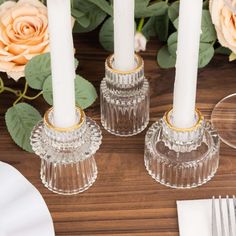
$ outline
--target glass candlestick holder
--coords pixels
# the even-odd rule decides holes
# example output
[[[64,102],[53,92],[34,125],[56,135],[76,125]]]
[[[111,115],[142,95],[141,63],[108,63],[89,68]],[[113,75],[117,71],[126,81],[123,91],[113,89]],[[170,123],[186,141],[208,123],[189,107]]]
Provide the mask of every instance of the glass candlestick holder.
[[[113,68],[114,60],[114,55],[107,58],[105,65],[105,78],[102,80],[100,88],[101,98],[100,102],[101,110],[101,120],[102,124],[106,130],[115,135],[120,136],[130,136],[135,135],[143,131],[146,127],[149,122],[149,84],[147,80],[144,75],[144,63],[142,58],[138,55],[135,56],[136,64],[137,65],[135,69],[130,71],[120,71]]]
[[[85,116],[85,113],[79,108],[77,108],[76,117],[77,115],[77,123],[75,126],[68,128],[58,128],[53,125],[53,109],[49,109],[44,115],[44,119],[37,124],[34,128],[31,135],[31,143],[33,151],[41,158],[41,169],[40,174],[43,184],[50,190],[59,194],[70,195],[82,192],[89,188],[95,181],[97,176],[97,168],[94,156],[100,146],[102,137],[99,126],[91,119]]]
[[[165,114],[163,118],[158,121],[151,126],[148,131],[145,138],[145,149],[144,160],[147,171],[156,181],[166,186],[174,188],[191,188],[199,186],[207,182],[213,177],[217,170],[219,162],[219,156],[220,140],[218,134],[213,128],[210,122],[206,121],[198,109],[195,116],[196,122],[196,126],[186,129],[180,129],[173,126],[172,110]]]

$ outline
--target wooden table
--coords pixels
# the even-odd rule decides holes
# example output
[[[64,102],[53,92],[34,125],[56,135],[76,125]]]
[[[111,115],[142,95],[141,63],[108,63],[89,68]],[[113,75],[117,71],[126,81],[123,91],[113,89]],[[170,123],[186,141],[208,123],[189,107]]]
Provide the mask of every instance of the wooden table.
[[[53,194],[44,187],[39,178],[40,160],[35,155],[24,152],[13,143],[6,129],[4,118],[4,113],[14,100],[12,94],[1,94],[0,103],[0,159],[16,167],[42,194],[48,206],[54,220],[56,235],[72,236],[77,235],[91,235],[154,236],[174,236],[178,235],[176,200],[209,198],[213,195],[231,195],[236,194],[236,151],[222,144],[221,151],[220,167],[215,177],[210,182],[199,188],[188,190],[176,190],[165,187],[157,183],[150,177],[145,169],[143,161],[144,149],[144,138],[146,130],[137,136],[126,138],[116,137],[103,130],[103,143],[96,157],[99,172],[97,180],[91,188],[82,194],[70,197]],[[208,119],[214,106],[224,96],[236,91],[236,72],[235,63],[228,63],[227,58],[223,56],[217,56],[209,66],[199,71],[197,100],[198,106]],[[153,41],[148,44],[148,50],[144,53],[146,77],[149,79],[151,87],[151,124],[163,115],[165,111],[171,107],[174,78],[174,70],[161,70],[156,63],[157,42]],[[99,45],[95,36],[86,35],[82,38],[74,37],[77,50],[77,57],[80,62],[79,73],[92,82],[98,89],[101,80],[104,75],[104,61],[108,54]],[[99,100],[85,112],[100,124]],[[38,100],[32,104],[43,112],[48,108],[43,101]],[[15,86],[21,85],[8,81]]]

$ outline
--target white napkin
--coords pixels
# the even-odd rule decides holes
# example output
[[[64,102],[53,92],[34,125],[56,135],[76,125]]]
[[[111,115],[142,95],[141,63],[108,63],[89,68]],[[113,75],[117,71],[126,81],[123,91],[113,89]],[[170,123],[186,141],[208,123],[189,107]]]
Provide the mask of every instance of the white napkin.
[[[47,206],[42,197],[38,191],[21,173],[11,166],[0,161],[0,236],[55,236],[53,222]]]
[[[180,236],[212,236],[212,202],[211,198],[206,200],[193,200],[181,201],[177,201],[178,219]],[[228,231],[228,226],[227,209],[226,200],[222,199],[223,212],[227,233]],[[220,226],[220,220],[219,207],[218,200],[215,200],[217,220],[218,224],[218,228],[219,234],[221,229]],[[230,208],[231,222],[235,222],[234,212],[233,205],[233,201],[234,200],[230,199]],[[236,234],[235,228],[233,231],[234,235]]]

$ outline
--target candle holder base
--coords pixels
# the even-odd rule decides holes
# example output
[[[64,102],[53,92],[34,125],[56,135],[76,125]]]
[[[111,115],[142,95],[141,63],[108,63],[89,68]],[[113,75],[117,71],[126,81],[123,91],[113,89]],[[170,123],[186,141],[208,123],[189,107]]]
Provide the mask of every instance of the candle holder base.
[[[147,171],[156,181],[166,186],[174,188],[190,188],[197,187],[205,183],[211,179],[217,171],[219,160],[219,153],[220,143],[219,136],[213,128],[210,122],[207,122],[199,116],[200,112],[197,112],[198,120],[196,126],[189,129],[175,129],[168,121],[168,113],[160,120],[152,125],[147,132],[145,140],[145,149],[144,160]]]
[[[77,113],[78,123],[73,127],[66,129],[57,128],[52,125],[53,117],[53,110],[49,110],[44,116],[44,120],[39,122],[33,129],[31,137],[31,144],[34,151],[41,159],[41,169],[40,173],[43,184],[50,190],[55,193],[66,195],[73,195],[84,191],[90,187],[95,182],[97,175],[97,168],[94,156],[100,146],[102,137],[100,129],[96,123],[85,115],[83,111],[77,108]]]
[[[120,136],[130,136],[135,135],[143,131],[146,127],[149,122],[149,85],[148,81],[144,78],[144,64],[142,58],[136,54],[136,60],[137,68],[131,71],[124,72],[113,69],[114,57],[113,55],[108,57],[106,61],[106,77],[102,80],[100,88],[101,96],[101,120],[102,124],[107,131],[115,135]]]

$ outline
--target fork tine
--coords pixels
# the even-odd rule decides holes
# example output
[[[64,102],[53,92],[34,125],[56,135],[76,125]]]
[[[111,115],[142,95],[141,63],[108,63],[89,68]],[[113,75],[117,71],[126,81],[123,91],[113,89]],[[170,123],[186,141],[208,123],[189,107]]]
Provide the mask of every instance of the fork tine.
[[[221,234],[222,236],[226,236],[225,229],[224,221],[223,212],[222,204],[222,200],[221,196],[219,196],[219,200],[220,214],[221,228]]]
[[[230,204],[229,197],[227,194],[226,198],[227,208],[228,223],[229,232],[229,236],[233,236],[233,232],[232,228],[233,226],[232,225],[230,211]]]
[[[216,215],[215,202],[215,198],[213,195],[212,200],[212,236],[218,236],[218,231],[216,219]]]

